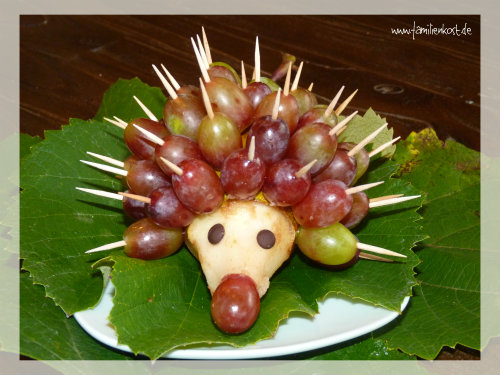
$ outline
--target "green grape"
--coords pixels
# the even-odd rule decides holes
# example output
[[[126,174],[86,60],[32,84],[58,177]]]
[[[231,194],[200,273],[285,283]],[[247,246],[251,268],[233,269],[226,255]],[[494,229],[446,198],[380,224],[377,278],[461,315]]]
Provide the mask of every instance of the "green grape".
[[[303,254],[314,261],[329,266],[342,266],[346,264],[351,265],[351,260],[356,259],[358,254],[357,247],[357,239],[345,226],[340,223],[336,223],[330,226],[322,228],[308,228],[301,226],[298,231],[296,239],[296,243]]]

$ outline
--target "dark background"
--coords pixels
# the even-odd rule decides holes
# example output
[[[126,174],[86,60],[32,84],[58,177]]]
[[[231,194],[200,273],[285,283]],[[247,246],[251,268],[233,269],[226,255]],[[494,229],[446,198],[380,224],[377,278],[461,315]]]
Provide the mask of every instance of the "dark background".
[[[262,16],[57,16],[21,15],[20,23],[20,131],[33,135],[43,135],[45,129],[58,129],[72,118],[90,119],[96,114],[105,90],[118,79],[138,77],[150,85],[162,86],[151,65],[163,63],[181,84],[197,84],[200,75],[189,37],[201,34],[201,25],[205,27],[214,61],[225,61],[240,71],[240,60],[245,60],[247,75],[252,72],[255,36],[259,36],[263,75],[268,77],[280,63],[282,52],[295,55],[298,62],[305,61],[300,83],[306,87],[312,82],[321,103],[328,103],[342,85],[346,86],[342,99],[358,88],[358,93],[345,112],[359,110],[362,114],[370,107],[386,119],[397,135],[407,136],[410,132],[429,127],[434,128],[441,139],[452,138],[478,151],[480,146],[480,16]],[[392,35],[391,28],[401,27],[412,28],[414,24],[424,27],[431,23],[435,26],[470,27],[472,36],[435,35]],[[478,351],[444,349],[438,359],[478,359]]]

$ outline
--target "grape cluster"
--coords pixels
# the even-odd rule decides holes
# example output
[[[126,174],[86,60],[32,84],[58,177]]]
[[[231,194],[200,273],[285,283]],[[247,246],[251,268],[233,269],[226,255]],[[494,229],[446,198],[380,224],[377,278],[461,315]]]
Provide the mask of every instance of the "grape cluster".
[[[337,136],[356,113],[341,121],[340,110],[333,111],[341,91],[328,107],[319,105],[312,91],[297,86],[302,63],[294,82],[290,88],[291,64],[282,91],[275,82],[260,77],[260,72],[256,72],[255,80],[247,85],[243,69],[242,78],[224,62],[207,64],[208,50],[193,42],[203,78],[198,86],[180,86],[163,66],[170,82],[154,67],[170,96],[163,110],[163,119],[136,118],[124,125],[124,140],[132,155],[122,163],[124,180],[128,190],[120,195],[125,213],[136,221],[126,230],[122,244],[127,255],[142,259],[158,259],[177,252],[184,240],[184,230],[197,216],[214,212],[222,206],[225,200],[258,200],[291,213],[298,226],[296,242],[300,250],[315,262],[338,269],[353,266],[359,255],[356,237],[347,229],[356,225],[368,214],[369,202],[365,192],[349,190],[367,169],[370,157],[363,144],[339,143]],[[226,332],[238,333],[248,329],[258,316],[259,300],[253,280],[238,274],[226,276],[213,295],[212,314],[217,325]],[[230,300],[232,292],[244,297]],[[241,311],[245,314],[230,315],[231,311]]]

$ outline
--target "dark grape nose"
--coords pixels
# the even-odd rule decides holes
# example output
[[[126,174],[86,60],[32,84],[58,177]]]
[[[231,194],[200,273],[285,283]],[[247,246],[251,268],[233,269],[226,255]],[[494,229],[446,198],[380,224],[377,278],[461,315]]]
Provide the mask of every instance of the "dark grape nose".
[[[212,297],[211,311],[214,322],[220,329],[228,333],[236,334],[241,333],[249,329],[254,323],[258,316],[260,308],[260,298],[254,281],[250,277],[243,274],[230,274],[225,276],[215,291]]]

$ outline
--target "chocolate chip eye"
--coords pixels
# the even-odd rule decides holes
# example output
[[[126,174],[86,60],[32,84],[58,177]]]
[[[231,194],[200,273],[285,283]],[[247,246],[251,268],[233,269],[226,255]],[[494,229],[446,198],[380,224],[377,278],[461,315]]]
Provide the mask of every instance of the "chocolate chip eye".
[[[258,245],[264,249],[269,249],[273,247],[276,241],[275,235],[269,230],[261,230],[257,235],[257,241]]]
[[[214,225],[210,228],[210,229],[208,233],[208,241],[212,244],[214,245],[220,242],[223,238],[225,234],[225,229],[223,225],[219,223]]]

